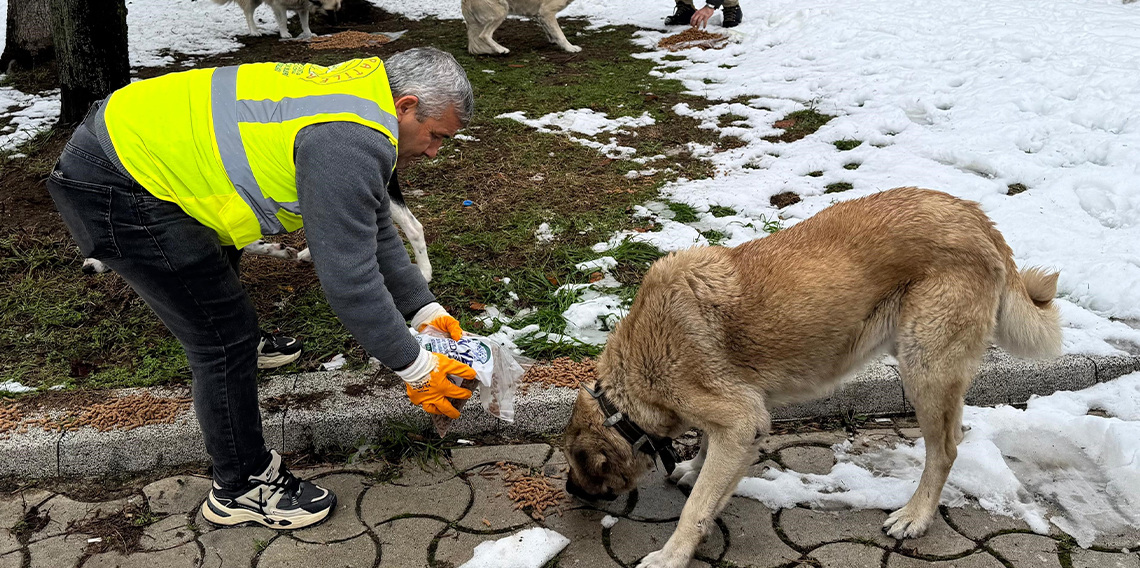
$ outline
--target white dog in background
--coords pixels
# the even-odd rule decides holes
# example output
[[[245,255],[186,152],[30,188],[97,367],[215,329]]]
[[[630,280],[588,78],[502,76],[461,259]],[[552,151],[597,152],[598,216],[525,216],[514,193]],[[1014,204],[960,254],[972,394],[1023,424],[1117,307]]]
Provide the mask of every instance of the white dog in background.
[[[287,10],[292,11],[298,15],[302,31],[297,39],[308,39],[313,36],[309,27],[309,13],[316,11],[322,12],[340,9],[342,0],[213,0],[216,4],[225,5],[234,2],[240,6],[245,15],[250,35],[257,36],[261,35],[254,22],[253,15],[257,7],[262,4],[268,5],[273,11],[280,33],[280,38],[287,39],[292,37],[287,28]]]
[[[538,19],[549,41],[557,45],[565,51],[573,53],[580,52],[581,48],[572,44],[567,40],[556,19],[556,14],[568,6],[573,0],[462,0],[461,7],[468,33],[468,51],[473,54],[507,54],[510,50],[495,42],[492,36],[508,15],[515,15]]]

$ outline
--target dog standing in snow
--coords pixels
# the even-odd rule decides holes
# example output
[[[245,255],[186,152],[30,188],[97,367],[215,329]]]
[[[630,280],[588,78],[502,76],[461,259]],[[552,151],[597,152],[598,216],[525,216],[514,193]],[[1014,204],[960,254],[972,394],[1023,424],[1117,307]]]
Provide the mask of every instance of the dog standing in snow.
[[[234,2],[240,6],[245,15],[250,35],[257,36],[261,35],[255,24],[253,16],[257,7],[262,4],[268,5],[272,10],[279,28],[280,38],[287,39],[292,37],[287,28],[287,11],[292,11],[298,15],[302,31],[297,39],[308,39],[313,36],[309,27],[309,14],[316,11],[323,13],[330,10],[334,11],[340,8],[342,0],[213,0],[215,4],[224,5]]]
[[[580,52],[581,48],[572,44],[567,40],[556,19],[556,14],[567,7],[573,0],[462,0],[461,7],[468,34],[468,51],[473,54],[503,54],[510,53],[508,49],[495,42],[492,36],[509,14],[538,19],[549,41],[557,45],[565,51],[573,53]]]
[[[597,382],[580,390],[565,435],[564,449],[570,468],[566,491],[587,499],[612,498],[631,489],[659,455],[672,480],[692,487],[674,532],[662,548],[642,558],[638,568],[681,568],[687,565],[757,454],[770,426],[769,408],[822,395],[883,351],[895,355],[907,399],[912,403],[925,441],[926,459],[920,482],[909,502],[886,519],[883,529],[895,539],[922,536],[937,514],[939,499],[961,442],[964,397],[991,340],[1016,356],[1040,358],[1060,355],[1062,337],[1055,297],[1057,273],[1017,268],[1010,247],[978,205],[940,192],[904,187],[837,204],[790,228],[734,248],[698,247],[676,252],[656,262],[647,273],[627,316],[617,325],[597,363]],[[695,459],[677,465],[671,439],[692,427],[704,431],[701,449]]]
[[[398,226],[413,249],[416,264],[426,281],[430,282],[432,277],[432,268],[427,255],[425,236],[422,225],[409,209],[402,195],[398,180],[398,172],[394,171],[387,187],[387,191],[390,199],[390,213],[394,222]],[[308,247],[300,251],[286,245],[259,240],[244,247],[243,251],[250,254],[304,262],[312,262]],[[82,271],[86,274],[92,274],[108,272],[109,268],[97,259],[88,258],[83,262]]]

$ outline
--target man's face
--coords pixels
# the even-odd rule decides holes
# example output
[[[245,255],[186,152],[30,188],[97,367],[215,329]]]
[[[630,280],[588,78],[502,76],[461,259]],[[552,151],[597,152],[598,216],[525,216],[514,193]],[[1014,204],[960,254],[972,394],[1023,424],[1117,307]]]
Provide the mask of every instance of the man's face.
[[[399,132],[397,168],[405,167],[417,161],[423,157],[434,158],[444,140],[451,137],[463,126],[453,106],[447,109],[440,118],[427,118],[421,122],[418,118],[418,99],[413,96],[406,96],[396,101],[396,105]]]

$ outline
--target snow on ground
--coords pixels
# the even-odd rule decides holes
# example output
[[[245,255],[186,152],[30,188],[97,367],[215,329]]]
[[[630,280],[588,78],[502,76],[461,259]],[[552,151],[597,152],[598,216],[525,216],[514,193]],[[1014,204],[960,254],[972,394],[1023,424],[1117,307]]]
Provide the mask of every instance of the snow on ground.
[[[1059,268],[1067,352],[1120,353],[1119,347],[1140,343],[1140,331],[1108,318],[1140,320],[1140,151],[1140,43],[1140,7],[1115,0],[1041,0],[910,2],[891,0],[774,0],[745,7],[745,18],[725,50],[685,50],[686,60],[665,62],[654,46],[664,33],[644,30],[637,41],[648,52],[638,55],[662,62],[661,76],[682,80],[692,93],[716,102],[702,111],[678,104],[674,112],[702,120],[705,126],[746,140],[747,146],[708,156],[719,169],[716,178],[678,181],[664,187],[664,197],[693,206],[703,215],[691,230],[666,221],[662,232],[625,235],[672,250],[705,243],[698,230],[717,229],[731,246],[763,234],[762,225],[781,216],[788,227],[834,202],[904,185],[927,186],[980,202],[1013,247],[1019,263]],[[672,6],[667,1],[651,4],[578,0],[562,12],[562,16],[586,16],[595,25],[626,24],[658,30]],[[790,112],[809,107],[837,117],[816,133],[791,145],[763,141],[779,131],[770,126]],[[416,17],[460,18],[458,6],[426,0],[372,0],[378,7]],[[769,204],[770,196],[786,191],[798,192],[804,200],[779,212]],[[733,208],[738,215],[718,219],[706,213],[711,205]],[[852,183],[852,191],[824,195],[827,184]],[[745,117],[721,129],[716,118],[728,112]],[[842,140],[862,141],[856,148],[841,152],[833,143]],[[1011,184],[1023,184],[1029,191],[1013,196],[1006,195]]]
[[[26,386],[16,381],[8,381],[6,382],[0,382],[0,393],[6,393],[17,394],[35,391],[35,388]]]
[[[497,540],[480,543],[474,550],[474,557],[459,568],[538,568],[544,565],[570,543],[569,539],[555,531],[540,527],[536,527],[521,531]]]
[[[0,151],[11,150],[31,138],[42,129],[48,128],[57,120],[60,110],[59,91],[55,90],[37,94],[26,94],[11,87],[0,87],[0,116],[9,117],[11,122],[0,128]]]
[[[593,137],[603,133],[624,134],[629,132],[629,128],[647,126],[654,124],[654,120],[646,111],[639,117],[626,116],[609,118],[606,113],[584,108],[547,114],[537,119],[528,119],[523,112],[504,113],[496,117],[513,119],[542,132],[565,134],[571,141],[590,147],[611,158],[630,158],[637,152],[634,148],[622,146],[612,137],[605,143],[573,135],[579,134],[589,137]]]
[[[1140,372],[1077,392],[1066,391],[1032,399],[1025,410],[1004,406],[993,408],[966,407],[963,422],[969,428],[940,500],[949,507],[960,507],[972,501],[988,511],[1025,520],[1035,532],[1046,534],[1051,523],[1076,538],[1081,547],[1088,547],[1098,534],[1116,534],[1129,527],[1140,529]],[[923,469],[925,447],[921,439],[915,444],[856,452],[849,441],[833,447],[838,461],[827,476],[768,469],[760,478],[743,478],[735,494],[755,499],[775,509],[804,504],[823,509],[849,508],[896,509],[906,504],[916,488]],[[1109,417],[1088,414],[1093,409],[1105,412]]]

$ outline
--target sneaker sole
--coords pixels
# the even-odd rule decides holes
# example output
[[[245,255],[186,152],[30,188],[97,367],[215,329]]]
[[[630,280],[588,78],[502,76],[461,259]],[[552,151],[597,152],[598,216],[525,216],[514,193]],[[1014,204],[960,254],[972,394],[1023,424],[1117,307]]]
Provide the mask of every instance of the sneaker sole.
[[[335,499],[329,508],[319,512],[286,519],[275,520],[254,512],[243,509],[222,511],[219,506],[216,511],[209,495],[199,509],[203,517],[212,524],[218,527],[232,527],[251,523],[277,530],[293,530],[315,526],[327,520],[336,506]]]
[[[259,369],[266,369],[275,368],[289,364],[298,359],[301,353],[300,351],[292,354],[272,355],[259,355],[257,365]]]

